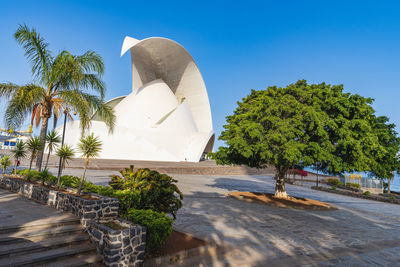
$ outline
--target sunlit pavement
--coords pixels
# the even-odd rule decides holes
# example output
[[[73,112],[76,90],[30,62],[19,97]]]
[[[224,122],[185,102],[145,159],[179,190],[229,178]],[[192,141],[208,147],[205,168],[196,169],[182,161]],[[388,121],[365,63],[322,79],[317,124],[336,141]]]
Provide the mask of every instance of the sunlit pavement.
[[[293,266],[316,265],[337,266],[400,265],[400,205],[377,202],[317,191],[304,187],[286,185],[290,195],[310,198],[330,203],[339,209],[331,211],[316,211],[294,210],[274,207],[227,198],[226,193],[234,191],[274,192],[274,181],[271,176],[217,176],[172,174],[185,196],[183,208],[179,212],[174,225],[175,229],[233,248],[218,256],[203,262],[202,265],[263,266],[267,264],[274,266]],[[94,170],[89,170],[88,179],[98,184],[107,184],[110,174],[118,172]],[[65,173],[79,175],[83,170],[67,169]]]

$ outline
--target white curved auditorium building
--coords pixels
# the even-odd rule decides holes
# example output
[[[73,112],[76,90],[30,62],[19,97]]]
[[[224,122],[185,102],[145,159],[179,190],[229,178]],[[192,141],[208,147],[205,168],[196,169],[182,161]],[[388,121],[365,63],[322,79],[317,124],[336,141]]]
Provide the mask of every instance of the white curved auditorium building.
[[[100,157],[106,159],[118,159],[164,161],[183,161],[198,162],[208,152],[213,150],[214,138],[210,106],[206,88],[201,74],[191,55],[179,44],[169,39],[156,37],[139,40],[126,36],[122,47],[121,56],[130,50],[132,66],[132,92],[126,96],[122,96],[108,101],[108,105],[113,107],[116,117],[116,125],[113,133],[109,133],[107,127],[94,115],[89,131],[100,137],[103,143],[102,151]],[[76,146],[81,135],[79,121],[71,121],[66,124],[65,144]],[[56,130],[62,133],[62,126]]]

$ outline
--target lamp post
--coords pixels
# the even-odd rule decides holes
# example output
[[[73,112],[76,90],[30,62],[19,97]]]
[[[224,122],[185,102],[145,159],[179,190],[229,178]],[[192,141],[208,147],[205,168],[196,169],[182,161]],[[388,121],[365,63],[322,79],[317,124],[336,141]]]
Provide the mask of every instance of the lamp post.
[[[65,115],[64,119],[63,130],[61,146],[61,148],[64,144],[65,131],[66,127],[67,115],[69,113],[69,109],[67,107],[64,111],[64,115]],[[62,159],[60,156],[59,160],[58,177],[59,178],[61,174],[62,166],[63,168],[62,163]]]

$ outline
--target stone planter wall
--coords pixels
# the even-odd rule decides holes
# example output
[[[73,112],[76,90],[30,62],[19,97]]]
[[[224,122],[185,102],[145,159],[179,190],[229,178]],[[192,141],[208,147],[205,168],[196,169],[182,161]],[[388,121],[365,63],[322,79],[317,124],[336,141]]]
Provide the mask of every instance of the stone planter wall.
[[[140,226],[124,220],[118,219],[114,222],[116,222],[127,229],[115,230],[95,221],[90,221],[88,224],[88,232],[97,247],[98,252],[102,255],[106,266],[142,266],[145,255],[146,239],[146,227]]]
[[[88,220],[111,220],[118,217],[119,205],[119,201],[118,199],[106,197],[95,194],[90,194],[99,198],[98,200],[88,200],[80,197],[50,189],[46,187],[29,183],[19,179],[8,177],[2,177],[0,180],[0,187],[20,194],[26,197],[57,209],[70,212],[79,217],[84,225],[86,225]]]
[[[145,255],[146,239],[146,228],[118,218],[119,208],[119,200],[95,194],[90,194],[99,198],[98,200],[89,200],[66,193],[53,190],[43,186],[30,183],[20,179],[9,177],[0,176],[0,187],[22,195],[28,198],[57,209],[70,212],[79,217],[89,234],[92,241],[96,244],[98,252],[102,255],[106,266],[142,266]],[[127,229],[119,230],[114,230],[102,224],[109,221],[116,221]]]

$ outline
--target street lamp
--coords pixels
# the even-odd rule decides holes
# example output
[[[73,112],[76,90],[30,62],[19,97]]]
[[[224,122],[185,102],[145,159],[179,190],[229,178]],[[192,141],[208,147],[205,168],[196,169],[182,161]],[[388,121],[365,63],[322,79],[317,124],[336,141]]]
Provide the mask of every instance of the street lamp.
[[[67,108],[64,111],[64,116],[65,114],[64,118],[63,131],[62,137],[61,148],[64,144],[65,133],[67,118],[68,113],[69,115],[70,110],[71,109]],[[58,177],[59,178],[61,174],[62,166],[63,168],[62,163],[62,159],[60,156],[59,160]],[[76,115],[76,112],[74,112],[74,115]]]

